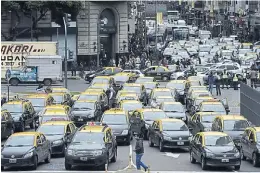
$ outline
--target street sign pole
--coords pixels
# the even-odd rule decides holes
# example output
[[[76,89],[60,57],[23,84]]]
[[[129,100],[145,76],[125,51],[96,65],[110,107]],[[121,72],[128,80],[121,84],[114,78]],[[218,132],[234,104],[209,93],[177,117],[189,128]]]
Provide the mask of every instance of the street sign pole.
[[[6,73],[6,77],[5,75],[7,82],[7,99],[9,102],[10,89],[10,85],[9,81],[11,76],[11,72],[10,69],[7,69]]]

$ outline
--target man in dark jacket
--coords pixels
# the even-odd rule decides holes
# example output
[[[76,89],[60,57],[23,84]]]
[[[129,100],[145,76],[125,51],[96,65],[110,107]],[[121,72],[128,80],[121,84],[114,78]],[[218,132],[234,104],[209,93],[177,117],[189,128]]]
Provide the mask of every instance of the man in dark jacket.
[[[142,138],[138,137],[137,136],[136,141],[135,150],[134,150],[136,154],[136,164],[137,170],[141,170],[141,167],[143,167],[146,172],[148,168],[141,160],[141,159],[144,153],[143,140]]]
[[[212,73],[211,71],[208,77],[208,80],[209,88],[208,88],[212,95],[213,86],[215,77],[214,79],[213,71]]]
[[[217,97],[219,94],[221,97],[221,89],[220,91],[221,80],[220,76],[216,73],[215,76],[215,81],[216,89],[216,93]]]

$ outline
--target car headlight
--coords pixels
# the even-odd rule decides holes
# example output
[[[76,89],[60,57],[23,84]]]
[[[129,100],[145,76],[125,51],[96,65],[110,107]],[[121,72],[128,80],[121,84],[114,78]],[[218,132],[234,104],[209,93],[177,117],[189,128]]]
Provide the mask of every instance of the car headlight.
[[[182,117],[181,120],[186,121],[186,117]]]
[[[146,129],[150,128],[149,127],[149,125],[147,124],[145,124]]]
[[[214,157],[214,154],[209,152],[207,152],[206,155],[206,157],[210,158]]]
[[[88,77],[94,77],[96,75],[94,74],[93,74]]]
[[[127,135],[128,134],[128,130],[123,130],[122,135]]]
[[[103,153],[103,151],[101,150],[95,150],[97,151],[93,151],[93,155],[96,156],[102,155]]]
[[[163,139],[169,141],[173,140],[172,139],[172,138],[168,136],[164,136]]]
[[[63,143],[63,140],[55,140],[57,141],[53,141],[52,144],[55,145],[59,145]]]
[[[235,154],[233,155],[236,157],[240,157],[240,153],[238,152]]]
[[[67,154],[70,155],[75,155],[75,151],[70,149],[68,151],[67,149]]]
[[[31,152],[33,151],[29,152],[26,154],[25,154],[23,158],[29,158],[33,156],[33,152]]]

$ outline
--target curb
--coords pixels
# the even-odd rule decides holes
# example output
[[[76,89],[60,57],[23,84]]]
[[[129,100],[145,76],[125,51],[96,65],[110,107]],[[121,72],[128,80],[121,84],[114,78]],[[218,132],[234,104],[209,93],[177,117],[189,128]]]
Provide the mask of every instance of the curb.
[[[67,79],[74,80],[80,80],[81,78],[82,77],[74,76],[70,76],[72,77],[67,77]]]

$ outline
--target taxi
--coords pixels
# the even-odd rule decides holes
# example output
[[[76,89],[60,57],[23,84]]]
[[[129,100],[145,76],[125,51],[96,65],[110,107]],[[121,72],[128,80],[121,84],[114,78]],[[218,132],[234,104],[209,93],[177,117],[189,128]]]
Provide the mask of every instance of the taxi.
[[[193,90],[189,93],[187,93],[185,101],[186,102],[186,106],[187,108],[191,106],[195,98],[200,97],[210,97],[213,95],[207,90]]]
[[[33,106],[35,111],[38,113],[42,111],[45,107],[53,104],[54,100],[55,99],[51,96],[46,94],[31,94],[33,95],[29,95],[25,98],[31,102]]]
[[[155,145],[158,146],[160,151],[163,152],[165,148],[184,148],[188,149],[190,144],[190,141],[192,137],[192,135],[189,131],[188,127],[186,125],[182,120],[176,119],[161,119],[154,121],[152,125],[149,127],[148,131],[149,137],[148,135],[149,142],[149,146],[152,147]]]
[[[122,69],[117,67],[103,67],[103,68],[92,73],[89,73],[85,75],[85,81],[90,82],[96,77],[101,76],[108,76],[108,77],[113,75],[122,71]]]
[[[39,117],[39,125],[45,122],[50,121],[70,121],[70,117],[68,113],[67,114],[66,110],[58,109],[48,110],[47,108],[43,114],[43,115]]]
[[[143,102],[145,104],[149,103],[148,102],[148,95],[146,94],[146,90],[143,84],[129,83],[125,83],[127,84],[124,84],[122,89],[124,90],[131,91],[135,91],[139,96],[139,100]]]
[[[141,84],[145,85],[144,86],[146,90],[146,92],[148,96],[149,97],[151,93],[151,92],[154,88],[158,88],[159,85],[161,85],[157,82],[146,82]]]
[[[230,111],[230,110],[225,108],[225,106],[223,102],[217,99],[212,99],[214,100],[210,100],[202,101],[199,105],[196,110],[196,112],[216,112],[220,114],[221,115],[225,115],[229,113]]]
[[[25,131],[25,127],[29,125],[31,129],[35,129],[36,122],[38,118],[38,115],[37,115],[31,102],[27,100],[19,99],[21,100],[17,100],[6,102],[8,103],[3,104],[2,109],[3,110],[5,110],[9,112],[13,118],[15,125],[15,130],[17,131],[21,131],[21,132]]]
[[[67,144],[67,140],[71,140],[77,128],[76,127],[71,121],[47,121],[49,122],[42,123],[38,129],[37,128],[37,132],[39,132],[45,135],[45,136],[51,143],[51,148],[52,154],[60,154],[64,155]]]
[[[43,112],[42,110],[42,114],[43,114],[47,111],[52,110],[59,110],[64,111],[67,113],[65,114],[70,114],[71,110],[71,107],[70,107],[66,105],[56,104],[57,105],[53,105],[47,106],[45,108]]]
[[[101,84],[98,83],[94,84],[90,86],[85,90],[87,91],[89,89],[100,89],[101,91],[101,89],[106,93],[110,92],[109,91],[109,86],[110,88],[109,84]]]
[[[175,99],[171,96],[160,96],[156,97],[156,98],[152,100],[151,105],[152,108],[159,108],[160,104],[162,104],[164,102],[175,102]]]
[[[70,94],[62,92],[59,92],[55,93],[50,93],[49,95],[54,98],[53,104],[61,104],[65,105],[72,106],[73,102],[71,98]]]
[[[88,88],[83,92],[95,92],[106,93],[107,94],[105,90],[101,88]]]
[[[92,80],[92,81],[90,85],[93,85],[98,83],[99,84],[108,84],[110,86],[114,86],[115,84],[114,78],[111,76],[98,76],[96,77]]]
[[[65,93],[70,94],[70,92],[67,88],[61,87],[56,87],[52,88],[52,93]]]
[[[253,48],[253,44],[251,43],[242,43],[239,49],[252,49]]]
[[[204,132],[211,131],[212,125],[213,122],[216,117],[220,115],[219,114],[215,112],[196,112],[191,118],[188,124],[193,134],[195,134],[199,132]]]
[[[186,115],[186,112],[183,105],[179,102],[163,102],[159,107],[159,109],[163,110],[166,114],[168,118],[172,118],[184,120],[182,121],[187,122],[188,119]]]
[[[11,115],[8,111],[4,110],[1,110],[1,139],[4,139],[8,137],[14,133],[15,132],[15,128],[14,121]]]
[[[137,94],[135,91],[131,90],[130,91],[126,90],[121,90],[119,91],[118,91],[116,96],[116,100],[120,98],[119,97],[122,95],[129,94]],[[139,96],[138,97],[139,99]]]
[[[192,98],[187,101],[187,105],[186,103],[187,109],[190,113],[190,115],[194,115],[196,112],[196,108],[198,108],[199,104],[206,101],[214,100],[214,98],[209,96],[202,97],[198,96],[196,96]]]
[[[156,81],[154,77],[140,77],[136,79],[138,80],[134,81],[136,82],[134,83],[141,84],[148,82],[155,82]]]
[[[1,156],[1,170],[3,171],[6,167],[10,168],[15,167],[25,167],[30,166],[34,170],[36,170],[39,163],[44,161],[46,163],[50,163],[51,157],[51,147],[50,142],[46,139],[45,135],[39,132],[22,132],[18,133],[15,133],[9,137],[2,148]]]
[[[100,103],[102,110],[103,111],[107,110],[109,107],[109,103],[107,95],[103,91],[101,92],[92,91],[89,91],[81,93],[79,97],[78,96],[78,100],[94,100],[98,102],[99,103]]]
[[[140,108],[142,109],[137,109],[133,111],[133,115],[139,115],[139,117],[143,117],[144,122],[145,121],[144,138],[147,139],[148,139],[148,130],[149,128],[155,120],[159,119],[163,119],[168,117],[167,116],[164,111],[160,109],[146,108]]]
[[[126,145],[130,145],[132,134],[130,126],[128,117],[128,113],[121,109],[113,108],[104,112],[103,116],[102,114],[101,122],[108,125],[108,126],[112,128],[113,134],[115,135],[117,143],[125,143]]]
[[[213,131],[217,131],[226,133],[230,136],[231,136],[237,148],[240,150],[241,145],[240,141],[243,134],[246,128],[250,127],[251,123],[244,117],[240,115],[220,115],[222,116],[217,116],[213,121],[211,130]]]
[[[185,92],[187,92],[191,86],[201,86],[202,85],[200,81],[198,80],[187,80],[185,84]]]
[[[177,100],[178,101],[184,103],[185,94],[184,89],[185,89],[185,85],[186,81],[184,80],[173,80],[171,81],[166,84],[166,88],[167,88],[171,89],[174,93],[175,100],[176,98]]]
[[[119,101],[118,108],[123,109],[123,110],[128,112],[129,115],[131,115],[134,110],[143,108],[143,106],[142,102],[135,100],[122,100],[120,103]]]
[[[172,89],[166,88],[154,88],[151,92],[150,97],[150,101],[149,101],[151,104],[152,100],[154,100],[156,97],[161,96],[170,96],[174,97],[174,95],[172,91],[170,90]]]
[[[136,76],[134,73],[126,73],[120,72],[122,73],[118,73],[111,77],[115,78],[114,79],[117,89],[122,89],[120,88],[124,85],[123,84],[127,83],[131,83],[135,81],[137,77]]]
[[[117,158],[117,143],[112,131],[110,127],[99,122],[89,122],[85,125],[84,125],[78,129],[67,148],[65,156],[65,170],[71,170],[73,166],[92,166],[100,168],[105,172],[107,166],[111,160],[111,162],[116,162]]]
[[[123,93],[121,94],[120,94],[116,100],[116,105],[117,107],[119,103],[123,100],[135,100],[139,101],[139,97],[137,93]]]
[[[192,139],[190,143],[190,162],[194,164],[197,162],[200,162],[202,170],[207,170],[208,166],[221,167],[228,167],[233,166],[235,170],[240,170],[241,160],[241,158],[239,150],[235,149],[235,145],[232,140],[232,139],[228,134],[221,132],[200,132],[195,135]]]
[[[157,80],[169,81],[171,74],[174,73],[167,68],[163,66],[151,66],[149,67],[143,71],[145,76],[152,77],[153,77]]]
[[[246,160],[247,158],[251,160],[252,160],[253,166],[256,167],[260,165],[260,146],[260,127],[248,127],[244,132],[241,139],[241,155],[242,160]]]
[[[198,76],[190,76],[186,79],[189,81],[194,81],[199,80],[200,77]]]

